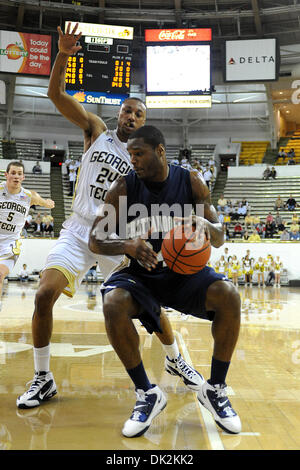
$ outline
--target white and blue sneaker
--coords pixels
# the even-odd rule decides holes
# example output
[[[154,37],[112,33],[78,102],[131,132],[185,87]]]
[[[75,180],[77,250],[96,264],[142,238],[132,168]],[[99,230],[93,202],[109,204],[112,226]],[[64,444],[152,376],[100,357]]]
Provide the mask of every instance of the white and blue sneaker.
[[[28,384],[31,383],[30,388],[22,395],[18,397],[16,403],[18,408],[22,409],[26,409],[31,408],[38,406],[43,402],[49,399],[54,396],[57,392],[56,386],[52,372],[36,372],[32,381],[28,382]]]
[[[239,417],[233,408],[226,394],[226,384],[216,384],[212,385],[207,382],[206,381],[196,395],[199,401],[205,408],[211,412],[218,426],[228,433],[235,434],[239,434],[241,431],[241,422]]]
[[[166,355],[165,364],[165,370],[170,374],[179,376],[187,387],[188,388],[194,391],[199,391],[205,381],[202,375],[185,362],[180,353],[178,358],[173,360],[169,359]]]
[[[136,392],[137,400],[131,416],[125,423],[122,432],[125,437],[138,437],[144,434],[150,426],[152,421],[165,407],[167,403],[167,399],[161,389],[156,385],[152,386],[154,387],[145,392],[139,389]]]

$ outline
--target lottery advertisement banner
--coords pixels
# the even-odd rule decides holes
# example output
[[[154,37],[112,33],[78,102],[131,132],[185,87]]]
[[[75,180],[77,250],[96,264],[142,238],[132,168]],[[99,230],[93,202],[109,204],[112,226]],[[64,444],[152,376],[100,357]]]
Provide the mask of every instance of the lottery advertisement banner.
[[[43,35],[10,31],[0,31],[0,72],[14,73],[16,74],[49,76],[51,69],[51,35]]]

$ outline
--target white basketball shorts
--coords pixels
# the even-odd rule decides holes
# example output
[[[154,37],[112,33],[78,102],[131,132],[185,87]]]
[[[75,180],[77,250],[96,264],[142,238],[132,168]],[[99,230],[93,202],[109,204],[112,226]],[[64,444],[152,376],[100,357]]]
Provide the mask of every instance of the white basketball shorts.
[[[59,237],[53,248],[49,252],[44,270],[54,268],[62,272],[68,281],[68,286],[64,289],[63,293],[70,297],[73,297],[88,270],[98,262],[99,268],[105,280],[112,271],[122,263],[124,256],[109,256],[97,255],[89,250],[88,245],[89,234],[91,229],[91,223],[84,220],[75,214],[72,214],[70,218],[65,221]]]

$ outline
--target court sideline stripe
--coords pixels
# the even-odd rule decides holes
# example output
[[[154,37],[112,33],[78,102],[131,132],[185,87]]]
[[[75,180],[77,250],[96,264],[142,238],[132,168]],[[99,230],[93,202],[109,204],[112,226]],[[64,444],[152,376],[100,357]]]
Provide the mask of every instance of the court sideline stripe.
[[[200,403],[196,397],[196,401],[199,407],[204,423],[212,450],[225,450],[214,420],[210,412],[204,407]],[[179,340],[182,350],[184,357],[193,368],[193,364],[187,348],[182,336],[179,332],[175,331],[175,333]]]

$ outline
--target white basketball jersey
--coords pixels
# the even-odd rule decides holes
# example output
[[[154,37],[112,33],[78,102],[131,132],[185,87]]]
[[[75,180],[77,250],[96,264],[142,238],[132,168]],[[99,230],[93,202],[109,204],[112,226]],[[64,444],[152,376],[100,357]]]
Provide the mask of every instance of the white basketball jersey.
[[[120,177],[127,174],[131,170],[130,157],[127,150],[127,144],[120,141],[116,134],[116,130],[108,130],[102,133],[86,152],[83,154],[75,189],[75,196],[72,209],[74,213],[92,222],[95,219],[99,205],[103,204],[105,199],[106,194],[112,183]]]
[[[19,239],[20,235],[30,208],[31,198],[31,191],[27,190],[22,187],[20,192],[16,194],[9,193],[5,182],[0,183],[0,252],[3,253],[10,242]]]

